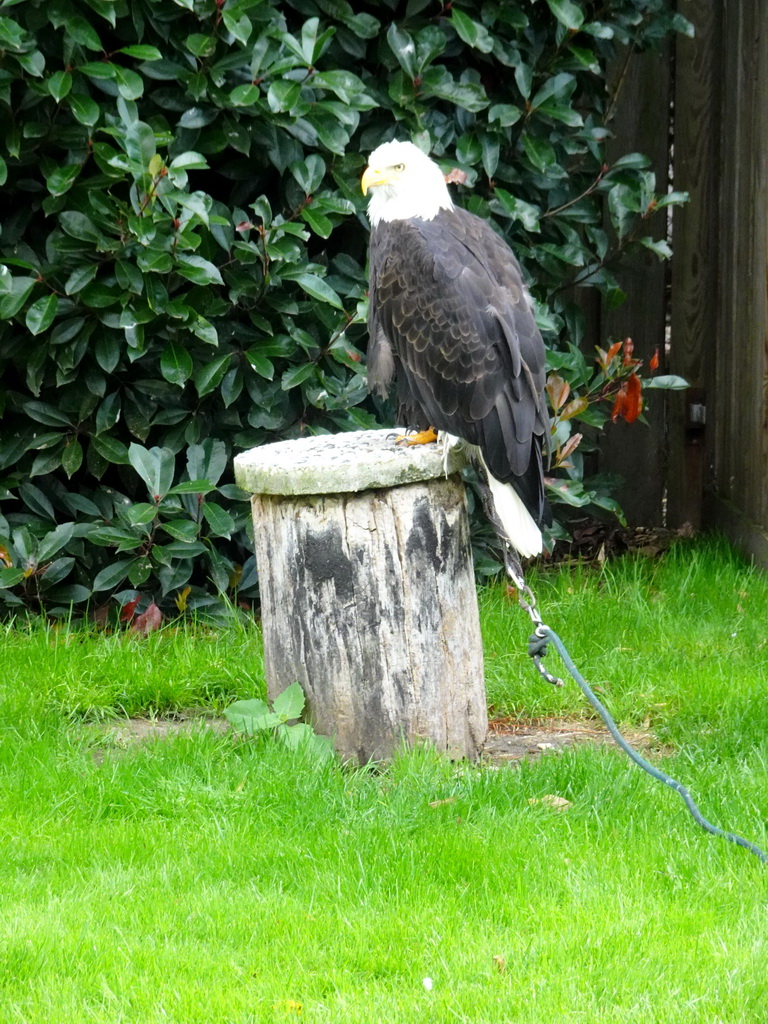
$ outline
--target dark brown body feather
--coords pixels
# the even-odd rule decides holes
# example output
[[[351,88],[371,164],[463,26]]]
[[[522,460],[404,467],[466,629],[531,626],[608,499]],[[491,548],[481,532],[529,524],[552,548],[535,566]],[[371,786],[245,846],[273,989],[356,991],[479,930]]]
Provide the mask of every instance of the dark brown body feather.
[[[549,422],[543,400],[545,349],[526,296],[518,263],[508,246],[485,221],[459,208],[441,210],[433,220],[413,219],[379,223],[371,232],[368,385],[385,393],[394,378],[396,383],[399,415],[405,426],[422,429],[432,425],[478,446],[493,477],[513,485],[538,523],[549,519],[542,480],[542,448]]]

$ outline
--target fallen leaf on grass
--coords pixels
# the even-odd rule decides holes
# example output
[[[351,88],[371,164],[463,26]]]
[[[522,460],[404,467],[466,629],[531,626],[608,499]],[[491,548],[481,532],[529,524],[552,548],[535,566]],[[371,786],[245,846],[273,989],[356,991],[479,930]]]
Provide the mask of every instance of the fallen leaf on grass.
[[[123,605],[120,615],[120,622],[128,622],[133,618],[138,604],[141,598],[139,596]]]
[[[456,797],[448,797],[450,798],[441,799],[429,802],[429,807],[434,808],[441,806],[456,803]]]
[[[572,806],[572,802],[562,797],[552,794],[548,794],[540,798],[531,798],[527,801],[529,805],[536,805],[543,804],[548,806],[557,811],[562,811],[566,810]]]
[[[135,618],[130,628],[130,632],[146,635],[160,627],[163,620],[163,613],[153,601],[144,612]]]
[[[272,1008],[275,1010],[282,1011],[289,1013],[301,1014],[303,1009],[302,1003],[291,999],[286,999],[274,1004]]]

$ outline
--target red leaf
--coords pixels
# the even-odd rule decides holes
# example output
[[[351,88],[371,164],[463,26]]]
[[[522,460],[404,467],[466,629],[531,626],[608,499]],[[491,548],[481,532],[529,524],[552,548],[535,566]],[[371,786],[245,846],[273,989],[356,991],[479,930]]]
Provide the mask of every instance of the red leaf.
[[[659,368],[659,350],[657,346],[654,353],[649,362],[649,368],[652,373]]]
[[[120,616],[120,622],[129,622],[133,617],[141,597],[137,597],[123,605]]]
[[[145,635],[157,629],[161,626],[163,619],[163,614],[153,601],[148,607],[145,612],[138,616],[131,626],[130,632],[140,633]]]
[[[560,467],[571,464],[567,462],[569,456],[574,452],[584,437],[581,433],[576,433],[570,437],[559,453],[557,459],[557,466]]]
[[[611,418],[614,423],[621,416],[626,422],[631,423],[637,419],[642,409],[642,385],[639,377],[634,372],[621,386],[615,400],[612,411]]]
[[[457,168],[453,168],[445,177],[446,183],[453,184],[465,184],[467,180],[467,173]]]
[[[622,344],[627,344],[620,342],[615,342],[610,346],[606,355],[606,365],[609,364],[622,347]]]
[[[637,360],[633,359],[634,344],[631,338],[627,336],[623,343],[623,365],[626,366],[637,364]]]
[[[570,384],[557,374],[550,374],[546,382],[546,390],[549,397],[552,408],[557,413],[560,409],[567,399],[570,392]]]
[[[560,419],[564,421],[572,418],[582,413],[589,405],[589,400],[587,396],[583,396],[572,399],[560,413]]]

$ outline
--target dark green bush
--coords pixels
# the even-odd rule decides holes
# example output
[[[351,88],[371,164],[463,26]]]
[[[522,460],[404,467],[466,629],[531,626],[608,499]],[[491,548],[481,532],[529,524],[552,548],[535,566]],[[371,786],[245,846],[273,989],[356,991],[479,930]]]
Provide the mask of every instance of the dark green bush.
[[[577,417],[599,427],[611,411],[587,397],[610,397],[635,368],[618,354],[596,376],[577,348],[583,326],[567,285],[578,282],[620,299],[610,268],[614,259],[638,243],[666,256],[666,243],[654,240],[647,221],[654,210],[681,197],[657,195],[645,158],[632,153],[607,168],[604,153],[611,102],[604,73],[619,44],[643,48],[686,24],[665,0],[465,2],[455,6],[417,0],[351,6],[346,0],[115,0],[23,0],[4,4],[0,18],[3,202],[0,287],[0,592],[7,606],[58,607],[146,595],[170,607],[214,610],[222,595],[241,601],[255,594],[247,504],[231,480],[232,453],[282,436],[373,426],[377,412],[367,396],[364,371],[367,234],[358,182],[368,152],[387,137],[409,137],[467,175],[460,201],[497,224],[519,253],[541,302],[539,315],[553,347],[552,367],[573,392],[558,408],[556,443],[562,453]],[[577,504],[611,499],[584,486],[573,455],[558,498]]]

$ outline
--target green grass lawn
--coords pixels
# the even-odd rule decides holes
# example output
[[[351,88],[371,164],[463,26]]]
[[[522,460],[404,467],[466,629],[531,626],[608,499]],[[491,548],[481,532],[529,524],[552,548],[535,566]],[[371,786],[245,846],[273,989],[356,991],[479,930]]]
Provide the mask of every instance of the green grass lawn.
[[[582,746],[513,769],[454,765],[425,751],[406,753],[385,769],[351,770],[289,752],[266,737],[243,743],[207,730],[125,749],[96,737],[81,722],[200,705],[220,710],[231,700],[264,692],[257,630],[166,630],[142,639],[17,626],[0,634],[0,1020],[5,1024],[230,1024],[298,1020],[349,1024],[610,1022],[724,1024],[768,1021],[768,869],[749,853],[697,828],[677,795],[643,774],[614,749]],[[748,568],[719,543],[706,540],[680,544],[660,560],[624,558],[601,569],[547,570],[531,576],[545,620],[562,636],[583,672],[624,726],[649,724],[670,754],[659,763],[689,787],[706,817],[766,847],[768,804],[768,577]],[[556,691],[537,677],[524,654],[528,619],[498,587],[481,592],[489,702],[504,715],[588,715],[575,683]],[[565,813],[528,801],[550,793],[572,802]]]

